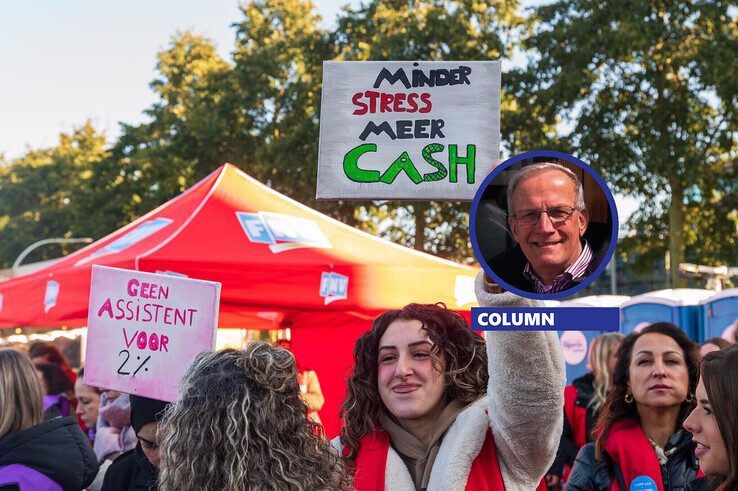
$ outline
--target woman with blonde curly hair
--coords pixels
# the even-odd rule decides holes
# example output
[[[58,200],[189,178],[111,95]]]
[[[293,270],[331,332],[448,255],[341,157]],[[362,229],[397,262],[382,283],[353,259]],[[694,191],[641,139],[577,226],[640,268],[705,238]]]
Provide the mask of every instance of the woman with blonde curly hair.
[[[572,384],[566,387],[564,393],[564,427],[556,459],[546,478],[547,484],[552,487],[558,485],[568,477],[579,449],[589,442],[594,441],[593,430],[601,407],[605,402],[607,393],[612,387],[618,349],[625,336],[618,332],[608,332],[600,335],[593,339],[589,349],[588,367],[592,371],[573,380]]]
[[[160,490],[198,489],[349,489],[351,484],[343,464],[327,442],[315,437],[316,424],[308,421],[306,408],[300,397],[294,358],[288,351],[261,342],[251,342],[242,350],[228,349],[200,354],[188,369],[182,380],[178,398],[167,410],[160,426]]]
[[[464,318],[440,304],[432,305],[410,304],[401,309],[386,312],[375,319],[370,331],[361,336],[354,348],[355,365],[342,408],[344,423],[341,436],[332,442],[354,471],[357,490],[429,490],[484,489],[496,491],[537,488],[554,458],[562,429],[564,376],[563,361],[556,333],[543,331],[489,332],[486,339],[472,331]],[[499,289],[486,281],[480,272],[476,284],[477,297],[481,306],[529,307],[537,304]]]

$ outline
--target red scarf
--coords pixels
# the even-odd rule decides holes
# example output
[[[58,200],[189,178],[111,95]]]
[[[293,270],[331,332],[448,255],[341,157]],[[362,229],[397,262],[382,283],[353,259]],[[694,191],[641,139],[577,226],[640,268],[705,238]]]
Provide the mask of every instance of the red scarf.
[[[355,475],[354,486],[357,491],[385,491],[385,485],[384,480],[388,453],[390,445],[390,437],[386,431],[380,430],[364,436],[360,439],[358,452],[355,461]],[[473,461],[465,487],[466,491],[504,491],[504,484],[497,456],[495,443],[490,429],[488,428],[482,448],[479,454]],[[348,452],[348,448],[344,448],[344,457]]]
[[[637,422],[627,420],[615,422],[611,427],[608,436],[603,446],[605,450],[613,460],[615,465],[619,467],[624,479],[625,485],[629,487],[633,480],[640,476],[649,476],[656,484],[658,491],[664,491],[661,468],[659,461],[654,448],[645,435],[641,427]],[[628,491],[620,489],[617,479],[614,479],[611,491]]]

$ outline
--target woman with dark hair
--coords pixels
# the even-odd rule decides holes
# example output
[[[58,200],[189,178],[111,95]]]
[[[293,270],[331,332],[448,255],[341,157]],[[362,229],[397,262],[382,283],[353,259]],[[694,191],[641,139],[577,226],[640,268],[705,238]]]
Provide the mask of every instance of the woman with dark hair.
[[[356,488],[360,490],[387,489],[483,489],[496,490],[535,489],[553,460],[561,433],[563,414],[564,365],[556,333],[543,331],[489,332],[486,340],[472,331],[464,318],[440,305],[411,304],[401,309],[387,312],[376,318],[370,330],[359,338],[354,349],[354,369],[348,381],[347,395],[342,407],[344,425],[340,437],[332,442],[354,471]],[[486,282],[481,272],[476,279],[476,292],[480,305],[523,307],[535,304]]]
[[[574,467],[568,481],[568,490],[615,490],[640,489],[681,490],[697,475],[698,464],[694,455],[695,446],[689,433],[681,430],[683,421],[694,407],[694,396],[699,374],[699,361],[698,346],[680,329],[671,323],[659,322],[627,336],[619,348],[613,388],[608,394],[597,424],[598,435],[595,442],[584,446],[577,456]]]
[[[96,424],[98,418],[101,392],[98,388],[90,386],[84,385],[84,366],[79,371],[77,380],[75,383],[75,394],[77,401],[75,412],[77,417],[86,430],[88,438],[91,444],[94,444]]]
[[[729,346],[721,350],[709,353],[702,359],[701,376],[696,392],[698,405],[684,422],[684,428],[692,434],[694,441],[697,445],[696,452],[702,472],[707,476],[694,481],[686,488],[690,491],[728,491],[738,489],[738,346]]]
[[[32,344],[29,350],[29,357],[34,365],[45,364],[51,364],[59,366],[67,375],[69,380],[68,383],[67,391],[73,391],[75,383],[78,375],[72,370],[63,354],[54,346],[43,342],[37,342]]]
[[[719,337],[713,337],[703,342],[700,347],[700,354],[702,358],[707,354],[711,352],[720,350],[727,347],[732,344],[728,341]]]
[[[44,393],[44,419],[49,420],[61,416],[70,416],[70,403],[66,396],[64,395],[68,388],[70,382],[67,375],[58,365],[48,364],[37,364],[35,367],[40,374],[40,379]]]
[[[350,480],[342,462],[327,442],[315,435],[317,424],[308,420],[306,407],[300,397],[294,357],[287,351],[259,341],[249,343],[243,350],[228,349],[201,353],[188,368],[181,382],[178,398],[166,411],[159,430],[161,468],[159,486],[162,490],[203,489],[233,490],[256,489],[325,489],[336,490],[350,488]]]

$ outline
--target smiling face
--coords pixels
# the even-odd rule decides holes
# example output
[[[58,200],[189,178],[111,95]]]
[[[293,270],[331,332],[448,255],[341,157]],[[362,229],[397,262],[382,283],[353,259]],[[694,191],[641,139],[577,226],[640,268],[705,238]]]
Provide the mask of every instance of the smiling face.
[[[380,396],[387,410],[403,425],[410,420],[414,422],[436,420],[445,406],[444,395],[444,377],[434,365],[431,355],[433,345],[420,321],[397,319],[389,325],[379,341],[377,382]]]
[[[554,225],[547,214],[542,213],[536,225],[524,225],[519,223],[512,214],[528,210],[538,210],[545,211],[549,208],[561,206],[576,207],[576,188],[574,182],[565,174],[559,170],[551,169],[532,175],[519,183],[513,194],[509,222],[512,233],[537,275],[548,284],[577,260],[582,251],[581,238],[585,233],[588,222],[588,214],[586,210],[575,211],[570,219]]]
[[[686,399],[689,388],[689,374],[684,352],[677,342],[668,335],[657,333],[648,333],[640,336],[633,346],[629,370],[629,380],[628,385],[635,401],[642,408],[664,408],[678,406]]]
[[[695,452],[699,460],[700,467],[707,476],[727,476],[730,470],[730,466],[725,443],[720,433],[716,419],[712,411],[712,406],[708,398],[702,378],[700,380],[695,393],[698,404],[684,422],[684,428],[693,435],[693,440],[697,445]]]

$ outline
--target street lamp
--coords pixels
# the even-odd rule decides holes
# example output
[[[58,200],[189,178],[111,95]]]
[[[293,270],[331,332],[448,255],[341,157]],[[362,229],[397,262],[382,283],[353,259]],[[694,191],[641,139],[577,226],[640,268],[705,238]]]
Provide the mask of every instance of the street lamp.
[[[41,246],[53,243],[92,243],[94,239],[87,237],[83,238],[51,238],[38,241],[29,246],[21,252],[12,265],[11,269],[13,277],[15,277],[15,270],[20,266],[22,262],[32,251]]]

